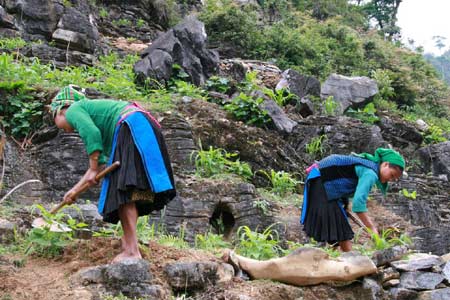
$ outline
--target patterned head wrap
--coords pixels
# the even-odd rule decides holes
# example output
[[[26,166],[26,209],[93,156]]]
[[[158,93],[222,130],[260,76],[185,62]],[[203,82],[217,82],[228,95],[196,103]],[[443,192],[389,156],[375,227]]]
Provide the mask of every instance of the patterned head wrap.
[[[89,100],[84,94],[82,89],[77,86],[73,85],[69,85],[61,89],[53,99],[50,105],[50,110],[54,118],[61,109],[65,107],[69,106],[75,102],[82,100]]]
[[[386,162],[400,167],[402,171],[405,169],[405,161],[401,154],[393,149],[383,148],[378,148],[373,155],[367,153],[363,153],[356,155],[358,156],[372,161],[379,164]],[[388,187],[388,183],[382,183],[379,181],[377,181],[377,185],[380,190],[385,194],[386,194]]]

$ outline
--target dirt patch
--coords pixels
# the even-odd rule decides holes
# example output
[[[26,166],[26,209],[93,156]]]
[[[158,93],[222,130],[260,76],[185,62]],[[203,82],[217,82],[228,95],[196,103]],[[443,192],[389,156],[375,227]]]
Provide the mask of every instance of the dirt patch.
[[[28,257],[22,267],[16,267],[14,262],[23,258],[12,256],[0,257],[0,298],[19,300],[31,299],[48,300],[76,299],[70,277],[78,271],[85,268],[109,263],[120,251],[120,243],[117,239],[103,238],[94,238],[90,240],[78,240],[73,244],[65,249],[63,254],[60,258],[51,259]],[[179,250],[152,242],[148,245],[141,245],[141,251],[145,259],[150,260],[150,269],[154,276],[154,284],[159,284],[169,288],[164,273],[165,264],[184,261],[218,261],[220,260],[207,252],[192,250]]]

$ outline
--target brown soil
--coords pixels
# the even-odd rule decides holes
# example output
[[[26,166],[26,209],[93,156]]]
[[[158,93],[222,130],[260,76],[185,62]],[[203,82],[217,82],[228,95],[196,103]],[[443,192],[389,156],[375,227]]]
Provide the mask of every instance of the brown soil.
[[[116,255],[120,252],[120,241],[106,238],[95,238],[89,241],[80,240],[66,249],[63,255],[57,259],[51,259],[31,257],[27,258],[24,266],[20,267],[15,266],[15,261],[19,261],[23,258],[16,256],[0,256],[0,300],[12,299],[17,300],[33,299],[46,300],[61,300],[76,299],[70,277],[82,268],[106,264]],[[153,242],[146,246],[142,246],[141,251],[145,259],[149,260],[154,278],[154,283],[167,286],[163,272],[165,264],[182,261],[218,261],[213,255],[201,251],[189,250],[180,250],[163,246]]]
[[[26,258],[24,266],[18,267],[23,258],[18,256],[0,256],[0,300],[12,299],[17,300],[33,299],[46,300],[61,300],[76,299],[70,277],[82,268],[106,264],[120,251],[120,242],[114,239],[106,238],[94,238],[90,240],[79,240],[74,244],[66,249],[63,255],[56,259],[50,259],[31,257]],[[267,281],[256,281],[246,282],[236,279],[228,283],[212,287],[210,291],[202,294],[202,299],[239,299],[239,295],[247,295],[255,299],[294,299],[299,292],[297,288]],[[180,250],[160,245],[152,241],[148,246],[141,246],[141,252],[145,259],[149,260],[155,283],[169,288],[163,271],[166,264],[183,261],[218,261],[219,259],[209,253],[196,250]],[[379,229],[396,227],[402,232],[407,232],[413,229],[410,223],[390,212],[374,201],[369,201],[369,211]],[[300,230],[298,221],[300,210],[291,208],[281,208],[277,213],[281,215],[283,220],[287,222],[292,232]],[[362,234],[358,243],[365,243],[368,237]],[[358,227],[352,221],[353,230],[357,233]]]

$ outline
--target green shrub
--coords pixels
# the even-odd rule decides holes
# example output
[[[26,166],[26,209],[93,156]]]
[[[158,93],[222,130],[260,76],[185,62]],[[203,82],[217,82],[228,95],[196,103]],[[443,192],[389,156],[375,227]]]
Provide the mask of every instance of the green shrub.
[[[229,81],[227,78],[216,76],[212,76],[206,81],[205,86],[208,91],[214,91],[225,94],[229,91],[230,86],[229,85]]]
[[[218,148],[214,149],[211,145],[208,150],[201,150],[191,155],[195,155],[196,175],[203,177],[211,177],[218,174],[235,174],[247,180],[248,180],[254,175],[249,164],[240,162],[236,154],[226,152],[224,149]]]
[[[299,182],[295,179],[288,173],[283,171],[279,171],[271,170],[270,174],[263,170],[259,171],[264,174],[269,179],[272,186],[271,191],[276,194],[282,197],[286,196],[288,194],[294,193]]]
[[[346,111],[346,114],[355,118],[359,119],[365,123],[372,124],[373,124],[379,121],[379,119],[376,115],[376,109],[374,103],[371,102],[366,105],[363,109],[363,110],[360,109],[354,110],[350,108]]]
[[[262,233],[255,232],[251,230],[248,226],[242,226],[238,228],[237,233],[239,243],[237,247],[237,252],[241,255],[251,258],[259,260],[263,260],[272,258],[277,257],[281,250],[280,245],[279,247],[278,233],[271,228],[276,224],[273,224],[265,229]]]
[[[205,95],[204,97],[205,91],[188,82],[180,80],[175,80],[174,83],[175,86],[171,89],[176,93],[177,93],[182,96],[187,96],[196,99],[206,100],[206,99]]]
[[[326,115],[330,116],[334,116],[338,107],[338,103],[335,101],[333,96],[330,96],[325,99],[324,106]]]
[[[0,49],[9,50],[14,50],[22,48],[27,44],[23,39],[19,38],[0,38]]]
[[[239,96],[235,97],[230,104],[225,104],[224,109],[230,112],[239,120],[241,120],[250,125],[261,126],[267,125],[271,123],[271,119],[268,114],[265,110],[258,107],[263,103],[264,99],[258,97],[256,99],[243,93],[240,93]]]
[[[42,217],[48,225],[41,227],[33,228],[28,232],[28,236],[26,238],[27,248],[24,253],[28,255],[33,254],[40,256],[50,258],[60,255],[65,247],[72,241],[73,237],[74,231],[83,228],[87,226],[87,224],[74,220],[62,212],[52,214],[46,210],[42,205],[35,205],[36,209],[40,210]],[[51,231],[51,224],[61,228],[70,228],[72,231],[67,231],[63,230],[60,232]],[[77,206],[71,206],[75,208]]]
[[[427,144],[433,144],[437,143],[444,142],[447,140],[443,135],[443,130],[437,126],[435,125],[430,125],[428,128],[427,132],[424,135],[424,143]]]
[[[299,98],[295,95],[296,94],[291,93],[286,89],[279,89],[274,91],[270,89],[265,88],[263,91],[266,95],[278,104],[279,106],[283,106],[288,103],[292,100],[295,100]]]
[[[228,50],[241,57],[250,57],[254,51],[262,41],[261,31],[256,24],[258,23],[257,16],[253,8],[247,7],[242,7],[229,0],[208,0],[198,18],[204,22],[208,36],[209,42],[213,44],[220,43],[227,45]]]
[[[417,193],[416,191],[409,192],[407,189],[402,189],[401,192],[404,197],[414,200],[416,199]]]
[[[231,248],[231,243],[228,242],[224,240],[222,235],[209,232],[208,233],[202,234],[197,234],[195,237],[195,247],[198,249],[206,250],[215,254],[219,254],[222,250],[220,249]]]
[[[44,104],[34,99],[32,92],[35,91],[31,88],[26,86],[23,81],[3,82],[0,81],[0,123],[7,134],[11,134],[17,138],[22,138],[31,136],[35,131],[41,127],[43,123],[42,120]]]
[[[325,135],[321,135],[316,137],[312,138],[310,142],[306,144],[306,151],[307,153],[315,158],[320,158],[324,155],[325,151],[325,149],[323,143],[327,140],[327,136]]]

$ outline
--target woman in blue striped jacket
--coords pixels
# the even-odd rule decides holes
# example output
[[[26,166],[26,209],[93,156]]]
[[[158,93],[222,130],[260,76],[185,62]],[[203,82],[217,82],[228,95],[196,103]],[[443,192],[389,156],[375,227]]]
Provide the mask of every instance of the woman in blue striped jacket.
[[[306,234],[319,242],[338,243],[342,251],[351,251],[354,234],[348,221],[346,210],[349,196],[353,198],[352,210],[367,228],[377,235],[378,232],[368,213],[367,206],[367,198],[374,184],[385,194],[386,193],[389,181],[394,181],[400,178],[405,167],[404,158],[395,150],[383,148],[378,148],[373,155],[366,153],[355,155],[331,155],[314,164],[307,170],[308,174],[304,191],[304,199],[301,218],[301,223]]]

